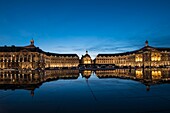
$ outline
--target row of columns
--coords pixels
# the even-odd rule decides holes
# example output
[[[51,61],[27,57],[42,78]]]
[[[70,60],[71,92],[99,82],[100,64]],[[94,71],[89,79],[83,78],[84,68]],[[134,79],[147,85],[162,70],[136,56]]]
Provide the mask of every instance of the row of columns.
[[[6,55],[1,56],[3,55],[1,55],[0,62],[34,62],[35,61],[34,57],[35,59],[35,55],[16,55],[12,54],[14,55],[10,55],[10,57],[6,57]]]

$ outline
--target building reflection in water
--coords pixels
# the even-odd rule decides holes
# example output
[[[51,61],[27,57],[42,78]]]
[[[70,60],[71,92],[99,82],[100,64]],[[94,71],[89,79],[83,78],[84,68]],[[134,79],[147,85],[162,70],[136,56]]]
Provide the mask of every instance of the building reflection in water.
[[[30,90],[31,95],[34,96],[34,91],[35,89],[40,87],[42,84],[43,83],[48,81],[52,81],[60,79],[77,79],[79,76],[79,70],[47,70],[45,71],[1,71],[0,74],[0,89],[8,90],[9,89],[15,90],[16,89],[23,89]]]
[[[43,71],[1,71],[0,74],[0,89],[4,90],[8,90],[10,89],[14,90],[17,89],[21,89],[30,90],[31,95],[34,96],[34,91],[35,89],[40,87],[44,82],[57,80],[60,79],[77,79],[79,76],[79,70],[47,70]],[[100,78],[114,78],[129,79],[137,81],[139,81],[145,85],[146,85],[146,89],[147,91],[150,90],[150,86],[155,84],[168,83],[170,80],[170,68],[148,68],[146,69],[126,69],[106,70],[96,70],[95,72],[97,77]],[[89,79],[93,73],[93,71],[91,70],[85,70],[80,72],[82,77],[86,77],[86,82]]]
[[[116,78],[131,79],[137,81],[139,81],[145,85],[146,85],[146,90],[148,91],[150,90],[150,86],[152,85],[164,83],[168,83],[170,80],[170,68],[147,68],[145,69],[124,69],[108,70],[97,70],[96,72],[96,76],[98,76],[98,78]]]
[[[91,77],[92,71],[93,70],[84,70],[80,72],[83,78],[84,76],[87,80],[88,79]]]

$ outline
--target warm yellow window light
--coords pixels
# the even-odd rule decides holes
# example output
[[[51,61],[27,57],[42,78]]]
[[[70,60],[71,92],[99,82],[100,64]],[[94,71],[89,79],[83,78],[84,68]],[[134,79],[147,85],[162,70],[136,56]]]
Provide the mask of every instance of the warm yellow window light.
[[[161,71],[152,71],[152,79],[161,79],[162,75],[161,76]]]
[[[142,61],[143,59],[142,60],[142,55],[136,55],[135,61],[138,62],[138,61]]]
[[[153,53],[151,56],[151,61],[160,61],[161,59],[161,57],[159,53]]]
[[[136,70],[136,78],[140,78],[140,80],[143,76],[143,74],[141,70]]]

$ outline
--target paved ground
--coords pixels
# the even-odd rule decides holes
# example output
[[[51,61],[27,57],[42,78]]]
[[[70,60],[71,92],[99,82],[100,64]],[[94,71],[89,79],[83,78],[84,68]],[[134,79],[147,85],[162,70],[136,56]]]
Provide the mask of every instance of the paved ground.
[[[44,83],[40,88],[36,89],[33,98],[30,94],[30,91],[26,90],[17,90],[13,91],[9,90],[5,91],[0,89],[0,113],[47,113],[45,112],[52,113],[110,113],[121,113],[119,112],[125,113],[129,112],[130,113],[170,113],[170,84],[155,85],[151,87],[150,91],[146,91],[146,86],[138,82],[130,80],[112,78],[102,79],[98,79],[94,74],[87,80],[81,77],[75,80],[59,80],[51,82]]]

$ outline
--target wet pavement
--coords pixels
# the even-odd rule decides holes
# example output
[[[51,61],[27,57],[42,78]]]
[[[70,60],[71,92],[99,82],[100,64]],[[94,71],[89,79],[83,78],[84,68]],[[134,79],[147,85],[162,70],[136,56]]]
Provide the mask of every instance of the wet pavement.
[[[167,83],[150,85],[148,91],[148,86],[139,81],[134,80],[130,79],[114,78],[98,78],[93,71],[90,75],[85,77],[80,73],[78,74],[78,78],[74,79],[59,79],[51,81],[45,82],[38,87],[33,90],[28,88],[27,89],[21,88],[9,89],[5,89],[5,90],[1,88],[0,93],[0,113],[60,113],[118,113],[122,112],[123,113],[127,112],[132,113],[170,113],[170,84]]]

